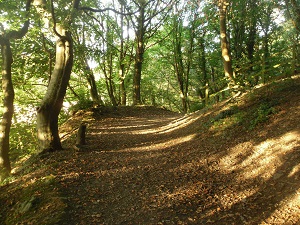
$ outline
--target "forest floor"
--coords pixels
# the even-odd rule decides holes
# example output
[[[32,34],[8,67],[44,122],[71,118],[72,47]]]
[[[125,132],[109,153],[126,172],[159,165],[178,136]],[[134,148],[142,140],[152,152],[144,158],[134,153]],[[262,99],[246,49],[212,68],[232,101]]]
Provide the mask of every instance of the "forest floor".
[[[137,107],[100,108],[89,111],[79,111],[66,123],[61,127],[62,136],[66,150],[32,157],[21,163],[14,170],[15,179],[0,188],[0,224],[167,224],[300,224],[300,76],[277,82],[256,89],[232,101],[222,102],[210,108],[186,115],[171,112],[164,109],[143,106]],[[76,132],[82,122],[87,123],[86,146],[74,147]]]

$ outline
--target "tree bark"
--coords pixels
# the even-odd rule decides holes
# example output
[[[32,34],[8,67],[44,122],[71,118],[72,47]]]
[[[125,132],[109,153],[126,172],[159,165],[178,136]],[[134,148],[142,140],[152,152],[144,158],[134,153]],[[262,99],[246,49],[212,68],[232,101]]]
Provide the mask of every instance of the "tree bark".
[[[124,69],[125,65],[123,64],[121,65],[120,66],[120,87],[119,85],[120,89],[120,97],[121,101],[120,102],[122,106],[125,106],[126,104],[126,95],[125,80],[125,67]]]
[[[187,113],[188,109],[188,87],[190,64],[190,60],[192,52],[193,40],[192,36],[191,35],[190,45],[188,49],[188,54],[186,63],[187,65],[185,69],[183,58],[182,47],[183,49],[182,42],[183,24],[183,20],[180,18],[174,18],[173,27],[174,25],[174,36],[173,40],[174,52],[174,68],[178,83],[180,92],[180,96],[182,105],[182,111],[183,113]]]
[[[224,67],[225,75],[226,78],[229,79],[229,87],[236,84],[235,83],[234,76],[232,66],[231,54],[230,53],[229,38],[227,34],[226,17],[227,12],[227,8],[229,4],[226,0],[219,0],[219,14],[220,30],[221,44],[222,58]]]
[[[247,52],[247,56],[250,62],[250,71],[253,71],[254,56],[256,37],[257,39],[257,19],[256,15],[258,11],[257,10],[257,0],[252,0],[248,2],[249,6],[250,16],[249,24],[249,28],[248,26],[249,31],[248,38],[246,42]],[[256,82],[255,86],[257,84]]]
[[[13,116],[14,110],[13,102],[14,100],[14,90],[11,75],[11,67],[13,60],[9,39],[2,38],[0,37],[1,48],[2,60],[2,89],[4,97],[3,102],[4,111],[2,119],[0,126],[0,181],[7,177],[10,174],[11,168],[9,157],[9,136],[11,125],[11,121]]]
[[[92,100],[95,105],[104,105],[104,104],[100,96],[99,96],[97,87],[94,74],[92,70],[88,64],[87,60],[88,59],[84,58],[85,70],[86,75],[89,86],[90,95]]]
[[[85,32],[83,28],[82,37],[82,41],[83,49],[85,49],[84,52],[81,53],[81,61],[83,66],[83,70],[85,75],[86,76],[89,87],[90,96],[93,102],[94,107],[95,106],[100,105],[104,105],[104,104],[101,98],[98,93],[98,89],[96,83],[95,77],[93,71],[90,67],[88,61],[88,59],[86,53],[87,49],[86,51],[85,47],[86,46],[85,41],[86,41]],[[78,32],[77,35],[77,42],[80,43],[80,40]]]
[[[143,4],[141,4],[140,9],[140,15],[138,19],[138,27],[136,35],[136,48],[135,65],[134,69],[133,86],[133,105],[140,105],[141,103],[141,83],[142,67],[145,49],[144,37],[145,35],[145,9]]]
[[[42,152],[46,152],[60,150],[62,149],[61,143],[58,130],[58,117],[62,107],[65,94],[70,77],[71,71],[73,64],[73,46],[71,34],[68,32],[64,32],[66,33],[57,39],[56,46],[56,58],[55,65],[48,87],[47,91],[42,101],[40,106],[37,110],[37,133],[40,149],[41,147]]]
[[[126,104],[126,97],[125,78],[125,66],[124,62],[126,54],[126,51],[124,47],[124,36],[123,32],[124,28],[124,15],[121,15],[120,21],[121,29],[120,37],[121,37],[119,61],[119,65],[120,69],[119,73],[120,85],[119,84],[120,92],[120,104],[123,106],[127,105]],[[121,8],[120,9],[123,14],[125,11],[125,5],[121,4]]]
[[[199,87],[200,98],[202,96],[203,96],[202,98],[204,101],[205,106],[207,106],[209,102],[209,88],[208,75],[206,67],[206,56],[204,40],[204,36],[206,34],[203,34],[203,36],[198,39],[199,44],[200,48],[199,53],[198,51],[199,57],[199,61],[198,65],[199,65],[203,76],[203,80],[202,87],[204,87],[204,92],[202,95],[201,90]],[[199,78],[199,81],[201,81],[201,78]]]
[[[300,31],[300,4],[295,0],[290,0],[290,1],[292,8],[292,9],[294,16],[291,16],[291,18],[295,27],[299,33]],[[287,10],[290,10],[288,9],[289,5],[289,1],[287,0],[285,0],[286,4]]]
[[[2,89],[4,98],[3,99],[4,112],[0,126],[0,181],[10,174],[11,168],[9,157],[9,139],[10,131],[14,109],[14,89],[12,81],[12,75],[11,70],[13,61],[13,57],[10,44],[10,39],[19,39],[23,37],[27,33],[29,26],[29,20],[25,20],[24,24],[20,30],[13,30],[7,33],[3,32],[0,36],[0,40],[2,60]],[[27,0],[26,5],[26,12],[29,12],[32,0]]]

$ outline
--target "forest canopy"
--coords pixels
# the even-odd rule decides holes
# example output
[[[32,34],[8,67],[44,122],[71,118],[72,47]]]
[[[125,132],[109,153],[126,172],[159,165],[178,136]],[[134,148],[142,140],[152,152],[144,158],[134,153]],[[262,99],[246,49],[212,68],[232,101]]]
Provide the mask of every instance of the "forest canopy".
[[[300,0],[294,0],[145,0],[12,0],[8,1],[0,0],[0,33],[2,76],[2,88],[1,97],[3,105],[0,113],[2,120],[0,128],[0,179],[10,172],[9,157],[16,158],[35,150],[38,144],[40,151],[53,151],[62,149],[58,129],[59,125],[74,112],[80,109],[100,106],[151,105],[185,113],[195,111],[227,98],[235,96],[258,85],[298,73],[300,69],[299,45],[300,17]]]

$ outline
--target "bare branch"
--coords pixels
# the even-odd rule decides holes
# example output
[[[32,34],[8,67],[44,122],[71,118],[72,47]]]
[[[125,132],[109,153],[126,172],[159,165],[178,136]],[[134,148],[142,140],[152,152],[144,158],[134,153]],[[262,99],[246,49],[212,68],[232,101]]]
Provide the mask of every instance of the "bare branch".
[[[111,11],[121,15],[128,16],[128,15],[132,15],[138,12],[137,10],[136,12],[124,13],[120,12],[114,9],[109,7],[102,9],[97,9],[89,7],[79,7],[78,10],[88,11],[95,12],[100,12]]]

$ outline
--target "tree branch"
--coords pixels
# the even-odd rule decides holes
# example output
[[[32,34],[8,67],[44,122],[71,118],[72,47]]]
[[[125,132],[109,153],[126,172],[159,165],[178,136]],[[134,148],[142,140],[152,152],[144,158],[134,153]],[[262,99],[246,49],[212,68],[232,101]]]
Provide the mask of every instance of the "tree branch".
[[[6,36],[6,38],[11,39],[20,39],[25,36],[25,35],[28,31],[29,25],[29,19],[27,19],[24,23],[23,27],[20,30],[16,31],[14,30],[9,32]],[[27,0],[26,7],[27,16],[28,16],[28,12],[29,13],[32,0]]]
[[[102,9],[97,9],[89,7],[78,7],[78,10],[88,11],[95,12],[100,12],[111,11],[121,15],[128,16],[128,15],[132,15],[138,12],[138,11],[128,13],[124,13],[120,12],[115,9],[109,7]]]
[[[53,0],[49,1],[51,2],[51,14],[53,21],[53,30],[54,34],[58,36],[59,38],[63,38],[62,37],[61,33],[60,35],[56,28],[56,21],[54,9],[54,5]]]

